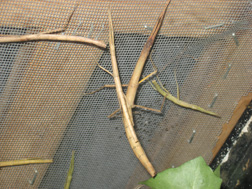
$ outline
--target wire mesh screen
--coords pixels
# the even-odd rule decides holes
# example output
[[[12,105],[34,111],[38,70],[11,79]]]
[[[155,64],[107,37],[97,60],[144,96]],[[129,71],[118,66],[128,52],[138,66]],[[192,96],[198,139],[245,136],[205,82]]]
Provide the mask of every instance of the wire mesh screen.
[[[97,66],[97,62],[106,69],[111,70],[110,51],[77,43],[34,41],[32,42],[0,44],[0,84],[1,100],[0,113],[1,117],[0,138],[0,161],[30,158],[52,158],[54,162],[50,165],[40,164],[1,168],[0,173],[0,188],[63,188],[71,159],[71,152],[75,150],[75,164],[71,188],[135,188],[139,182],[150,177],[132,151],[126,137],[120,113],[111,119],[107,117],[119,108],[115,88],[105,88],[93,94],[87,95],[106,84],[113,84],[113,78]],[[171,1],[166,14],[164,22],[152,49],[151,57],[159,72],[158,77],[173,96],[177,96],[177,83],[180,91],[180,99],[191,104],[195,104],[219,114],[221,119],[178,106],[166,99],[161,114],[136,108],[134,112],[135,129],[141,143],[151,161],[158,172],[174,166],[178,166],[187,161],[201,155],[209,163],[213,156],[212,151],[222,130],[222,125],[229,120],[237,103],[242,96],[252,92],[251,33],[252,22],[251,13],[252,5],[250,1],[182,1]],[[107,8],[110,3],[114,25],[116,54],[122,84],[128,84],[144,44],[149,36],[158,16],[163,9],[166,1],[162,0],[156,1],[55,1],[5,1],[0,3],[1,16],[0,35],[14,35],[33,34],[62,28],[67,24],[64,35],[77,35],[108,42],[108,23]],[[153,89],[149,82],[145,81],[139,87],[135,104],[157,109],[162,105],[163,97]],[[149,56],[143,71],[143,77],[155,71]],[[67,21],[77,3],[78,5],[69,22]],[[31,183],[37,170],[36,179]],[[196,133],[190,141],[194,129]],[[155,75],[150,80],[157,79]]]

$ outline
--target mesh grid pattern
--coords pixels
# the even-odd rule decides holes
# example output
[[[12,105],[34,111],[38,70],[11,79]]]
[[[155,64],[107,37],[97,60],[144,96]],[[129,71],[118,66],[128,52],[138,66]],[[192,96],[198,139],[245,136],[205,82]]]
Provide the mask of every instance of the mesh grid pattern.
[[[119,108],[115,88],[106,88],[92,95],[83,95],[107,84],[113,84],[113,78],[96,66],[96,61],[106,69],[111,70],[110,53],[94,47],[62,42],[29,42],[25,43],[0,44],[0,99],[1,103],[0,152],[0,161],[37,157],[54,159],[54,163],[50,165],[32,165],[6,168],[0,169],[0,188],[63,188],[71,157],[71,151],[75,150],[75,166],[71,188],[134,188],[139,181],[149,178],[149,176],[132,152],[126,138],[120,114],[111,120],[106,117]],[[180,98],[184,101],[195,104],[221,114],[221,119],[183,108],[166,100],[162,114],[136,109],[134,114],[135,128],[141,143],[151,161],[158,172],[173,166],[177,166],[201,154],[208,163],[212,158],[212,149],[215,145],[224,123],[228,121],[237,103],[242,96],[252,92],[251,33],[251,1],[221,1],[209,2],[191,1],[173,1],[168,8],[163,25],[153,47],[152,58],[159,71],[159,78],[169,91],[176,97],[176,89],[175,70],[180,88]],[[65,25],[69,16],[78,2],[78,6],[69,23],[64,35],[78,35],[108,41],[108,30],[107,7],[111,3],[115,34],[116,55],[122,83],[128,83],[143,46],[151,32],[149,28],[153,27],[159,14],[163,9],[165,1],[58,1],[5,1],[0,3],[1,20],[0,35],[16,35],[29,34],[61,28]],[[138,89],[136,104],[159,109],[163,100],[162,96],[151,87],[148,82],[144,82]],[[149,58],[142,73],[146,76],[154,70]],[[39,171],[34,185],[28,184],[34,175],[34,169]],[[192,134],[193,129],[197,130],[193,141],[189,145],[188,140]],[[224,23],[221,27],[205,29],[205,27]],[[218,96],[212,108],[209,107],[216,93]]]

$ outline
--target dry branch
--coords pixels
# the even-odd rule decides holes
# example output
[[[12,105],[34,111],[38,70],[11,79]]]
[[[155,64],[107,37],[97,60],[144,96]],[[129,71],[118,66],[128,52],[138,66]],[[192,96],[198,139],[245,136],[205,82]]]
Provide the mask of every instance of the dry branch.
[[[104,49],[106,48],[106,44],[102,41],[96,40],[78,36],[57,35],[53,34],[46,34],[40,33],[38,34],[24,35],[20,36],[16,36],[0,37],[0,43],[9,43],[20,42],[39,41],[57,41],[68,42],[83,43],[89,45],[93,45]]]

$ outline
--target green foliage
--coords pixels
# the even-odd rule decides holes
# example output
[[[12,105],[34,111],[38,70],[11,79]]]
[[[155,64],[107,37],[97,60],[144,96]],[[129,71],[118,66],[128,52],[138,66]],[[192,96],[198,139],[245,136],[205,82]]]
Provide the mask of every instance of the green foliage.
[[[157,174],[156,178],[151,178],[148,180],[142,182],[139,184],[144,184],[152,188],[153,189],[219,189],[221,185],[222,179],[215,175],[210,167],[205,163],[204,159],[201,156],[196,158],[185,163],[179,167],[175,168],[171,168]]]
[[[220,177],[220,165],[215,169],[214,174],[218,177]]]

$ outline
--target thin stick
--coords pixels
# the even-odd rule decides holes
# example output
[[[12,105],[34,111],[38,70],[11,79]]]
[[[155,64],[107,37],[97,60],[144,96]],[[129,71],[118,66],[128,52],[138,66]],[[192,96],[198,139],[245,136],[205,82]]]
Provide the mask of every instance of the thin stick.
[[[70,187],[71,182],[74,169],[74,157],[75,151],[72,151],[72,155],[69,168],[66,180],[64,187],[64,189],[69,189]]]
[[[76,4],[72,12],[69,16],[66,23],[63,27],[63,28],[52,30],[39,33],[41,34],[49,34],[62,32],[66,30],[71,19],[78,6],[78,4]]]
[[[155,76],[158,72],[158,70],[154,63],[152,59],[152,54],[154,50],[153,49],[150,53],[149,57],[151,61],[154,71],[148,75],[144,77],[144,78],[139,81],[139,84],[146,80],[147,79],[153,76],[154,74]]]
[[[152,60],[151,55],[153,51],[150,53],[150,57],[154,70],[153,72],[146,76],[142,79],[139,81],[139,85],[140,84],[154,75],[157,74],[158,71],[153,61]],[[103,85],[103,86],[89,93],[84,93],[84,96],[93,94],[100,91],[101,90],[105,88],[113,88],[117,87],[115,85],[111,85],[107,84],[108,85]],[[113,74],[109,71],[103,67],[96,61],[98,67],[109,74],[109,75],[113,76]],[[114,117],[112,116],[117,112],[119,111],[117,110],[110,115],[109,114],[108,118]],[[128,87],[128,84],[122,84],[122,87]],[[92,55],[94,59],[96,58]]]
[[[98,63],[97,62],[97,66],[101,69],[106,72],[112,76],[113,76],[113,74],[107,70],[107,69],[103,67]]]
[[[150,111],[155,112],[160,114],[161,112],[162,114],[163,104],[165,102],[163,102],[160,109],[158,110],[159,109],[155,109],[139,105],[133,105],[132,109],[133,108],[138,108],[142,109],[146,111]],[[113,113],[108,116],[108,118],[111,118],[115,116],[115,114],[116,114],[121,111],[120,107],[119,109],[115,110]]]
[[[89,93],[84,93],[83,96],[90,95],[94,94],[94,93],[98,92],[103,89],[106,88],[115,88],[116,87],[113,83],[112,85],[106,84],[108,85],[105,85],[97,89],[96,90]],[[126,87],[129,85],[127,84],[122,84],[122,87]]]
[[[93,59],[96,61],[97,65],[98,67],[113,77],[113,74],[105,68],[101,66],[98,62],[98,60],[97,62],[96,59],[93,54],[92,55]]]
[[[38,164],[51,163],[54,161],[51,159],[25,159],[21,160],[16,160],[10,161],[0,162],[0,167],[16,166],[23,165],[34,164]]]
[[[219,115],[215,113],[204,109],[196,105],[192,104],[190,104],[179,99],[171,95],[169,92],[162,89],[154,79],[152,82],[152,83],[155,90],[156,90],[162,95],[169,100],[178,105],[183,107],[192,109],[203,113],[211,115],[216,117],[220,117]]]
[[[0,37],[0,43],[10,43],[19,42],[38,41],[60,41],[71,42],[84,43],[88,45],[93,45],[104,49],[106,48],[106,44],[102,41],[100,41],[83,37],[77,36],[58,35],[50,34],[33,34],[29,35],[16,36],[6,37]]]
[[[154,75],[158,74],[157,73],[157,70],[155,70],[155,71],[149,74],[139,81],[139,85],[140,84],[146,80]]]
[[[177,79],[176,69],[175,71],[174,69],[174,75],[176,84],[177,92],[177,99],[180,99],[180,95],[179,86]]]
[[[116,115],[114,114],[116,114],[121,111],[121,108],[120,108],[116,110],[107,117],[110,119]]]
[[[123,120],[125,128],[126,135],[130,144],[130,145],[134,152],[137,157],[152,177],[154,177],[156,174],[154,167],[152,165],[149,161],[137,137],[133,127],[133,122],[132,113],[130,116],[129,111],[129,110],[132,112],[130,107],[129,106],[126,98],[124,93],[123,92],[120,79],[119,74],[116,58],[115,51],[114,38],[114,34],[112,22],[110,7],[109,7],[108,11],[109,17],[109,40],[111,59],[114,79],[119,103],[122,110]]]
[[[162,105],[160,110],[147,107],[139,105],[133,105],[133,108],[137,107],[135,108],[140,108],[146,111],[152,111],[158,113],[163,113],[161,112],[162,110]]]

